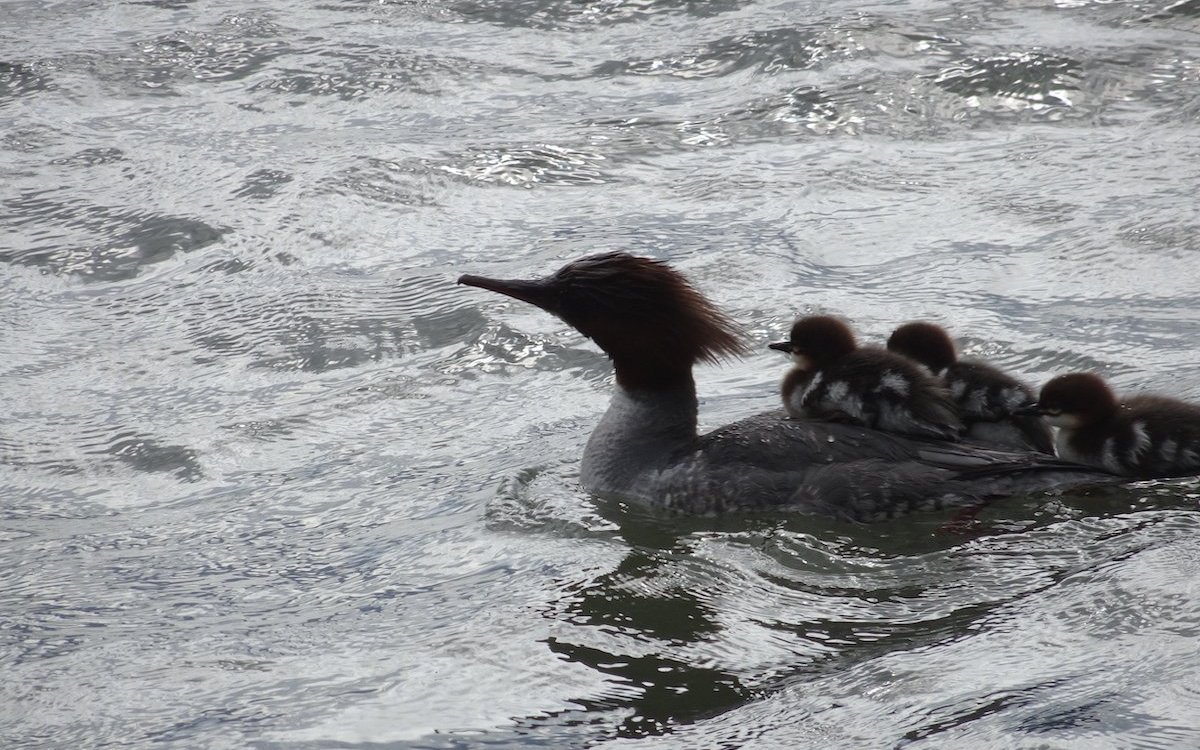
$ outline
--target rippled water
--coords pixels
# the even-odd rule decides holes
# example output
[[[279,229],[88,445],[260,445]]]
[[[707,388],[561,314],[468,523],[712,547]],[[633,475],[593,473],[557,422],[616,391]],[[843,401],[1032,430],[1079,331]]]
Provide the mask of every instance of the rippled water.
[[[233,3],[228,0],[109,2],[6,1],[0,8],[0,282],[4,395],[0,445],[0,738],[4,747],[922,747],[1195,747],[1200,745],[1200,481],[1146,483],[1090,495],[1017,498],[988,510],[975,536],[947,534],[938,515],[857,528],[792,514],[685,520],[598,501],[578,489],[574,465],[611,384],[606,358],[548,315],[451,283],[457,274],[539,275],[585,253],[618,248],[671,260],[744,323],[756,345],[774,339],[798,311],[838,311],[871,336],[918,315],[946,321],[966,347],[1038,381],[1066,369],[1098,369],[1123,389],[1155,389],[1199,400],[1200,7],[1194,2],[733,2],[729,0],[507,0]],[[760,346],[746,361],[697,373],[708,426],[773,406],[783,363]]]

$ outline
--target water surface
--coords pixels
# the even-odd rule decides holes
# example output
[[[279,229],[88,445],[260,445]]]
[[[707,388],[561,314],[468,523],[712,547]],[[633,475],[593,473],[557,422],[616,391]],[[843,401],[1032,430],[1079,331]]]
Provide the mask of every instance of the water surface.
[[[1200,746],[1199,482],[1152,482],[1104,492],[1016,498],[987,510],[977,536],[946,534],[942,515],[858,527],[790,514],[688,520],[594,499],[578,488],[575,462],[612,384],[606,358],[550,316],[451,282],[459,274],[540,275],[581,254],[620,249],[670,260],[745,325],[756,354],[697,374],[707,426],[772,407],[784,363],[765,348],[800,312],[835,311],[875,338],[903,319],[930,317],[950,325],[969,354],[986,356],[1036,382],[1071,368],[1099,370],[1122,390],[1151,389],[1199,401],[1200,12],[1194,2],[734,2],[730,0],[463,0],[456,2],[8,1],[0,11],[0,317],[4,327],[0,443],[0,737],[5,748],[150,747],[1158,748]]]

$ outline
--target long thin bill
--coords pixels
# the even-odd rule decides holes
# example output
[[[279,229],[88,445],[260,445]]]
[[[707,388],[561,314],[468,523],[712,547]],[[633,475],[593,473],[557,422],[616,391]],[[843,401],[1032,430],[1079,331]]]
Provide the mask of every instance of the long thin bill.
[[[530,304],[546,309],[551,301],[549,284],[542,280],[519,280],[497,279],[467,274],[460,276],[458,280],[459,284],[483,289],[499,293]]]

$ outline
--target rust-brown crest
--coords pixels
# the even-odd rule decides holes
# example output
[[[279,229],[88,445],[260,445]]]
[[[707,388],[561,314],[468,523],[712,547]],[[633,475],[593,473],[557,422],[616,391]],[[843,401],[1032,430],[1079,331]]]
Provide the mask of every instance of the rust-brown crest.
[[[617,252],[589,256],[566,265],[551,276],[535,281],[501,281],[471,276],[461,277],[460,283],[490,289],[536,305],[557,316],[594,341],[613,359],[618,381],[627,388],[662,388],[690,380],[690,368],[698,361],[714,362],[746,351],[739,329],[722,311],[689,284],[683,276],[664,262]]]

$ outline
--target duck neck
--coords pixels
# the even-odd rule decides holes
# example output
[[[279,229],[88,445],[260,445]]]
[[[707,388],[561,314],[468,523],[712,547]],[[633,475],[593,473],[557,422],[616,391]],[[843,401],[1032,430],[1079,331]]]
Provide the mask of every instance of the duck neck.
[[[693,443],[697,436],[697,400],[694,382],[689,371],[686,378],[660,387],[648,388],[623,385],[619,376],[609,407],[592,433],[585,448],[581,468],[581,481],[588,490],[602,492],[619,492],[630,488],[648,472],[666,465],[673,457]]]

